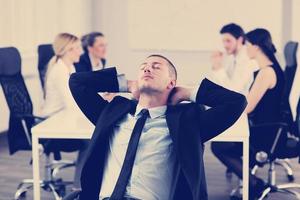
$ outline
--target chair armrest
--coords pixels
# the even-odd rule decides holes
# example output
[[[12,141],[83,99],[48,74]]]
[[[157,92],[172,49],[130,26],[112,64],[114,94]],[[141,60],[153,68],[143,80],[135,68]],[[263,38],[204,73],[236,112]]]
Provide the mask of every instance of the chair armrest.
[[[26,119],[43,120],[47,119],[46,118],[37,116],[30,114],[23,114],[21,115],[15,115],[16,117]]]
[[[81,191],[80,190],[78,191],[74,191],[63,198],[63,200],[79,200],[80,195]]]
[[[14,116],[20,119],[20,120],[24,120],[25,122],[30,124],[30,127],[34,126],[45,120],[47,118],[37,116],[30,114],[24,114],[20,115],[16,115]]]

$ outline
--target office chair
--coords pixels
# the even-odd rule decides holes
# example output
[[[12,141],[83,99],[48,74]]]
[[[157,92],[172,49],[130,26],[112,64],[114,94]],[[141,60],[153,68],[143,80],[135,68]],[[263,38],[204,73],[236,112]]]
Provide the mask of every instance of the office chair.
[[[299,157],[300,144],[299,140],[290,140],[288,136],[289,132],[289,125],[283,120],[280,122],[269,123],[253,125],[252,128],[263,129],[263,133],[264,131],[269,129],[268,133],[272,133],[273,134],[269,137],[271,142],[269,145],[265,143],[265,147],[259,151],[256,155],[256,159],[259,164],[255,167],[268,165],[268,173],[267,186],[260,197],[257,199],[262,200],[270,193],[275,192],[283,192],[295,195],[300,200],[300,194],[288,189],[293,189],[295,188],[300,189],[300,184],[294,183],[281,184],[277,185],[276,180],[276,175],[275,166],[278,159],[286,159]],[[297,131],[299,134],[300,126],[300,98],[298,102],[296,121],[295,119],[294,123],[297,127]],[[240,189],[241,187],[234,190],[231,195],[231,200],[237,199],[241,199]],[[254,174],[252,168],[252,174]]]
[[[38,46],[38,67],[39,75],[42,87],[44,89],[46,71],[47,71],[47,66],[50,60],[54,55],[54,51],[52,47],[52,44],[42,44]]]
[[[80,195],[81,191],[75,191],[67,195],[62,199],[64,200],[78,200]]]
[[[21,58],[17,49],[13,47],[6,48],[0,48],[0,81],[10,112],[8,136],[9,151],[11,155],[20,150],[31,150],[31,128],[44,119],[33,115],[33,107],[32,102],[21,73]],[[45,179],[39,184],[43,189],[52,192],[56,200],[61,199],[65,192],[65,186],[68,184],[72,184],[72,182],[65,182],[53,176],[57,174],[58,169],[70,166],[74,166],[74,162],[70,162],[50,161],[50,154],[52,153],[57,157],[59,157],[59,150],[55,148],[55,146],[51,140],[43,140],[41,143],[46,157],[45,174]],[[15,195],[14,199],[19,199],[25,196],[27,191],[28,190],[33,187],[33,179],[24,179],[19,185]],[[69,149],[74,151],[79,149]]]
[[[288,124],[288,139],[290,143],[293,143],[298,142],[294,140],[299,140],[299,133],[297,130],[297,126],[296,128],[295,123],[293,120],[290,106],[289,102],[289,98],[295,75],[297,68],[297,57],[296,59],[297,54],[298,42],[289,41],[285,46],[284,50],[284,54],[286,65],[284,72],[285,80],[285,86],[283,96],[282,109],[282,113],[283,121]],[[289,182],[293,182],[295,178],[294,177],[293,171],[289,159],[285,158],[286,159],[277,159],[275,160],[275,164],[283,167],[287,175],[288,180]],[[251,173],[255,175],[259,167],[257,165],[252,169]]]
[[[296,129],[295,124],[293,121],[289,102],[289,98],[295,75],[297,68],[297,56],[298,42],[290,41],[285,45],[284,52],[285,62],[286,64],[284,72],[285,80],[285,85],[283,97],[282,108],[283,112],[282,112],[284,120],[288,123],[289,127],[288,125],[289,134],[291,142],[296,139],[296,141],[299,137],[299,135]],[[287,175],[286,175],[289,182],[293,182],[295,178],[294,177],[293,171],[289,159],[276,159],[274,164],[282,166],[285,171]],[[232,177],[232,173],[230,169],[226,169],[226,177],[230,180]],[[252,169],[251,172],[254,176],[259,168],[259,165],[255,165]],[[233,190],[232,194],[236,194],[238,189],[234,190]]]
[[[278,126],[278,129],[272,145],[269,152],[264,152],[267,156],[264,160],[260,160],[260,162],[264,162],[269,165],[268,176],[268,186],[263,192],[259,199],[260,200],[264,199],[269,193],[274,192],[284,192],[289,193],[295,195],[300,200],[300,194],[288,189],[293,189],[295,188],[300,189],[300,184],[294,183],[281,184],[277,185],[276,183],[276,179],[275,162],[277,158],[292,158],[299,157],[299,153],[300,143],[299,141],[295,142],[290,142],[287,138],[287,141],[281,138],[287,137],[288,131],[288,124],[284,123],[271,123],[267,126]],[[297,129],[300,130],[300,110],[298,106],[297,114],[297,118],[294,123],[298,125]],[[282,141],[286,141],[283,144]],[[300,98],[298,104],[300,103]]]

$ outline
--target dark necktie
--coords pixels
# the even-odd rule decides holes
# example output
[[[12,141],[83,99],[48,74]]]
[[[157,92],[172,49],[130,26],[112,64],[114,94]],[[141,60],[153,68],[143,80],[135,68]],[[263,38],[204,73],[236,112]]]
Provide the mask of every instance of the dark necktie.
[[[141,113],[141,117],[137,120],[130,138],[125,157],[118,179],[113,192],[110,198],[110,200],[119,200],[123,199],[129,179],[131,175],[133,166],[140,137],[147,118],[148,118],[150,112],[146,109],[142,109],[140,113]]]

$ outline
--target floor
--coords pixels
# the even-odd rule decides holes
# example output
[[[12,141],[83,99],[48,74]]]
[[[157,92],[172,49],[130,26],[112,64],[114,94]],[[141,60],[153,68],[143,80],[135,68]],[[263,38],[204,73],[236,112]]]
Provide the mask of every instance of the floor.
[[[32,171],[31,166],[29,163],[31,159],[31,151],[26,151],[18,152],[11,156],[9,155],[6,134],[0,134],[0,200],[12,200],[18,185],[21,180],[27,178],[32,178]],[[238,184],[238,180],[234,175],[230,181],[225,175],[225,169],[212,154],[208,143],[205,153],[205,157],[206,173],[209,197],[210,200],[225,200],[229,199],[229,192]],[[297,199],[290,195],[278,193],[275,193],[268,196],[266,199],[273,200],[290,200]],[[298,159],[291,160],[295,175],[295,182],[300,182],[300,166],[298,163]],[[74,171],[72,168],[64,170],[62,178],[65,180],[72,180]],[[278,167],[278,183],[286,183],[287,179],[283,170]],[[42,200],[54,200],[53,196],[48,191],[42,191]],[[62,158],[71,160],[76,158],[76,153],[65,153]],[[267,169],[259,169],[259,176],[266,178],[267,173]],[[26,198],[28,200],[33,200],[32,191],[29,191]],[[66,190],[69,191],[70,187]],[[43,163],[45,161],[41,159]]]

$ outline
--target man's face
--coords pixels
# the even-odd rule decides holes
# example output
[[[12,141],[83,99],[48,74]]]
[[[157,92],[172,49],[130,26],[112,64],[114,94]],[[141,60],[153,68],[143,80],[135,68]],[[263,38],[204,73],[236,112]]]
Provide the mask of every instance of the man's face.
[[[229,33],[226,33],[222,34],[222,40],[224,48],[229,55],[234,54],[236,53],[238,48],[239,40],[234,37],[230,34]]]
[[[156,57],[154,56],[146,59],[140,66],[140,71],[138,77],[138,84],[140,92],[153,93],[157,93],[155,92],[161,93],[171,91],[175,86],[176,82],[175,78],[170,72],[169,63],[164,59],[160,57]]]
[[[105,38],[101,36],[99,36],[95,38],[95,42],[94,42],[93,46],[90,47],[89,45],[88,49],[89,53],[93,55],[96,58],[101,59],[105,58],[106,54],[106,48],[107,44]]]

